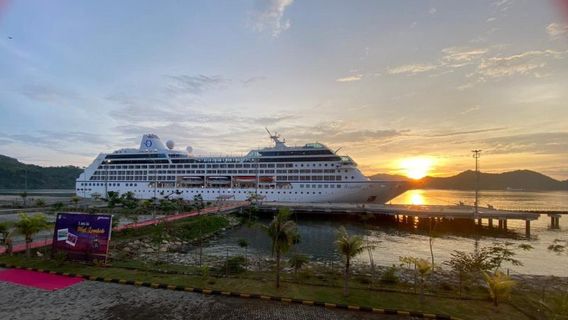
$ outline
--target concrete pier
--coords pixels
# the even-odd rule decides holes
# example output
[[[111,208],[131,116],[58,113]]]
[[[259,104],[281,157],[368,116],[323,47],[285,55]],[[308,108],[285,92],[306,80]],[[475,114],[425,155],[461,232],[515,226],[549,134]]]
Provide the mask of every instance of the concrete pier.
[[[260,208],[264,210],[278,210],[279,207],[287,207],[295,211],[300,212],[326,214],[348,214],[352,215],[363,214],[372,214],[398,217],[398,220],[405,224],[412,225],[416,225],[416,220],[421,221],[428,219],[433,222],[440,222],[457,219],[469,220],[482,226],[483,219],[487,219],[489,228],[493,228],[493,220],[496,219],[500,230],[507,230],[508,220],[518,220],[525,221],[526,225],[525,229],[527,237],[530,237],[530,222],[539,218],[540,214],[536,213],[499,210],[491,208],[478,208],[477,215],[473,206],[458,205],[452,206],[430,205],[400,205],[378,204],[368,203],[364,204],[344,203],[300,203],[278,202],[265,202],[260,204]],[[551,218],[551,226],[555,228],[560,225],[558,222],[560,215],[549,215]]]

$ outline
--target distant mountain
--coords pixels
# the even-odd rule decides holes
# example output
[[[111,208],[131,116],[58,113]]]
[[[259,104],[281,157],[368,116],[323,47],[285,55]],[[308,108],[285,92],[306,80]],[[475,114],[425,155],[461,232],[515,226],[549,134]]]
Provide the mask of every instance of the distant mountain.
[[[540,190],[544,191],[561,190],[568,190],[568,181],[559,181],[540,173],[528,170],[519,170],[515,171],[507,172],[497,174],[489,173],[480,173],[479,180],[480,189],[487,190]],[[466,190],[474,190],[476,185],[476,175],[475,171],[468,170],[454,176],[448,177],[425,177],[419,180],[406,179],[411,182],[412,188],[443,189]],[[369,177],[373,180],[384,180],[389,175],[382,174]],[[400,176],[390,176],[394,178]]]
[[[27,185],[28,189],[75,189],[75,180],[83,170],[80,168],[72,166],[56,167],[43,167],[21,163],[16,159],[0,155],[0,189],[21,189],[25,188],[26,174],[27,176]]]

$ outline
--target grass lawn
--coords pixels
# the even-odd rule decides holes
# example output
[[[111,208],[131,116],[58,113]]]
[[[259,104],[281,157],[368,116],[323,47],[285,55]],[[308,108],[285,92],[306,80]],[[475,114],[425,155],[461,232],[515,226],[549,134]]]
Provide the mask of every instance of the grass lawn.
[[[384,308],[431,313],[446,314],[464,319],[528,319],[527,317],[508,304],[502,304],[498,307],[494,307],[489,301],[471,300],[463,300],[439,297],[426,296],[424,305],[420,304],[418,295],[406,293],[375,291],[367,290],[359,287],[350,290],[350,297],[344,298],[340,287],[327,287],[285,282],[280,289],[276,289],[273,281],[262,281],[251,279],[255,272],[248,272],[247,278],[241,277],[210,277],[206,279],[199,276],[157,273],[148,271],[133,270],[115,267],[99,267],[68,262],[58,266],[55,261],[35,258],[29,259],[21,255],[14,256],[0,256],[0,262],[8,263],[26,267],[34,267],[63,272],[85,274],[109,278],[115,278],[194,287],[214,289],[225,291],[236,291],[246,293],[254,293],[310,300],[368,306],[378,308]],[[270,277],[265,272],[262,276]]]

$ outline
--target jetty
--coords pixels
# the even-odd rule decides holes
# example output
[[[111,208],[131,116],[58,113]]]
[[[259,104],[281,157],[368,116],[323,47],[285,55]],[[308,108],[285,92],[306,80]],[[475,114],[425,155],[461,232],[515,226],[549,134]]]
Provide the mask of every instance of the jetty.
[[[360,214],[369,214],[391,216],[397,221],[407,221],[411,219],[455,219],[472,220],[481,226],[485,219],[489,227],[493,227],[495,221],[499,229],[507,230],[507,220],[521,220],[525,222],[525,233],[528,239],[531,233],[531,221],[539,219],[540,213],[502,210],[492,208],[478,207],[477,214],[474,206],[462,205],[421,205],[357,203],[305,203],[283,202],[263,202],[258,205],[261,210],[275,211],[282,207],[286,207],[297,212],[301,212],[319,214],[351,214],[355,215]],[[553,226],[558,225],[559,215],[554,215],[553,220]]]

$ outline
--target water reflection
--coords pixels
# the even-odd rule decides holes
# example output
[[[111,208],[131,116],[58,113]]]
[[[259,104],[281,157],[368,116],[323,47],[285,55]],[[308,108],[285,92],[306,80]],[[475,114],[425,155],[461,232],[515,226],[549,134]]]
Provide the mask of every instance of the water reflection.
[[[340,261],[341,257],[337,252],[334,244],[338,227],[345,226],[349,233],[363,235],[367,241],[372,242],[376,245],[372,253],[377,264],[384,265],[398,264],[399,256],[429,257],[428,234],[428,227],[418,221],[407,226],[383,220],[365,223],[359,220],[327,216],[295,216],[302,241],[292,250],[308,255],[312,260],[325,261]],[[510,241],[516,245],[529,242],[536,249],[526,252],[519,252],[517,258],[525,264],[521,267],[508,266],[514,272],[568,276],[566,265],[566,257],[549,252],[546,248],[556,239],[568,239],[568,214],[560,219],[560,230],[550,230],[550,218],[542,214],[539,220],[533,221],[532,226],[534,238],[529,241],[523,239],[524,221],[509,221],[510,234],[496,233],[485,228],[480,240],[480,246],[488,246],[497,241]],[[210,243],[206,249],[206,254],[214,254],[224,255],[227,249],[234,254],[241,254],[242,250],[237,243],[239,239],[244,238],[250,241],[249,252],[254,255],[266,257],[270,255],[270,239],[261,229],[243,226],[229,231],[225,236]],[[435,229],[441,233],[434,240],[434,253],[437,261],[448,260],[453,250],[473,251],[475,241],[467,231],[472,229],[458,221],[447,221],[439,224]],[[523,204],[530,206],[543,205],[568,210],[568,192],[559,193],[487,192],[486,198],[501,206],[519,206]],[[472,192],[431,190],[412,190],[396,198],[393,202],[419,205],[456,203],[462,201],[466,202]],[[368,263],[369,258],[366,252],[356,258],[357,263]],[[266,218],[259,222],[268,224],[270,219]],[[504,239],[508,235],[514,237]]]
[[[423,205],[427,204],[425,199],[423,195],[423,191],[421,190],[412,190],[409,192],[407,192],[410,199],[410,201],[405,201],[405,203],[409,203],[415,205]]]

